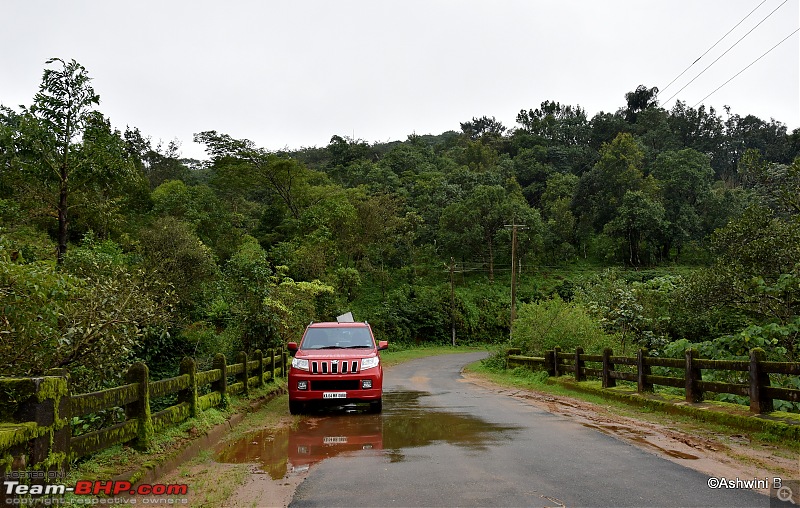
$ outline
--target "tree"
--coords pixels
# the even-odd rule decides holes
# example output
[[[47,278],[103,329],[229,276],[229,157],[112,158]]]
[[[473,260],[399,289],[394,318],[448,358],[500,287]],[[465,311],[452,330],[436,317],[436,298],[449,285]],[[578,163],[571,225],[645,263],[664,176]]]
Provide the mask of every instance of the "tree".
[[[590,129],[585,110],[579,106],[563,105],[558,102],[545,101],[535,110],[521,110],[516,119],[525,131],[544,140],[549,144],[568,145],[586,145],[589,140]]]
[[[442,214],[440,225],[440,237],[450,252],[464,258],[476,255],[483,256],[488,267],[490,280],[494,281],[494,268],[496,237],[505,225],[514,220],[523,221],[529,219],[536,222],[536,234],[541,230],[541,221],[537,213],[533,214],[520,194],[516,196],[509,196],[507,190],[501,186],[479,185],[467,197],[446,207]]]
[[[74,60],[66,62],[58,58],[53,58],[45,62],[49,65],[55,63],[61,64],[59,69],[45,69],[39,91],[34,98],[34,104],[29,111],[34,124],[28,127],[35,132],[32,144],[38,156],[39,163],[45,166],[42,170],[50,173],[45,177],[49,180],[55,176],[58,188],[58,199],[56,207],[58,219],[57,248],[57,263],[63,263],[67,248],[69,219],[68,214],[68,199],[74,184],[71,180],[81,168],[81,163],[76,156],[78,151],[76,145],[88,122],[93,105],[99,104],[99,97],[90,85],[90,79],[85,68]]]
[[[657,87],[649,88],[643,85],[639,85],[635,91],[626,93],[625,96],[627,106],[624,111],[626,121],[632,124],[637,123],[638,114],[658,104],[657,98],[659,89]]]
[[[702,208],[710,198],[713,171],[708,157],[691,148],[678,151],[669,151],[659,154],[652,168],[651,174],[659,181],[665,210],[665,218],[669,225],[662,243],[662,256],[668,259],[670,248],[674,245],[677,249],[678,256],[683,245],[692,240],[699,240],[703,234],[702,225]]]
[[[243,172],[251,187],[266,188],[275,193],[288,209],[293,218],[299,219],[301,205],[299,198],[313,172],[296,160],[270,152],[263,148],[257,147],[252,141],[245,139],[236,139],[226,134],[220,134],[215,131],[206,131],[194,135],[195,142],[206,144],[206,150],[218,167],[227,167],[234,172]]]
[[[646,242],[651,251],[667,224],[664,218],[664,209],[661,203],[652,199],[641,191],[628,191],[625,195],[616,217],[606,225],[605,232],[612,237],[616,237],[623,241],[626,247],[628,262],[635,267],[642,264],[641,248],[642,242]]]
[[[631,134],[621,133],[610,143],[604,144],[600,151],[600,159],[591,170],[581,175],[573,201],[573,207],[590,221],[596,230],[600,230],[616,216],[618,207],[622,204],[623,198],[628,191],[642,190],[646,183],[642,171],[644,154]]]

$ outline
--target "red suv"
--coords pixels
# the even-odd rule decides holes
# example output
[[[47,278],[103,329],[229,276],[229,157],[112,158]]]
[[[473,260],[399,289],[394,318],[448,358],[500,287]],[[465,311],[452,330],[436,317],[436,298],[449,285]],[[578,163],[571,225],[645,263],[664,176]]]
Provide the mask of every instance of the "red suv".
[[[322,322],[309,324],[300,343],[290,342],[287,347],[294,355],[288,375],[289,391],[289,409],[292,414],[301,414],[311,404],[345,405],[352,403],[369,403],[371,412],[379,413],[382,409],[382,383],[383,375],[379,352],[388,348],[388,341],[376,342],[369,324],[365,322]]]

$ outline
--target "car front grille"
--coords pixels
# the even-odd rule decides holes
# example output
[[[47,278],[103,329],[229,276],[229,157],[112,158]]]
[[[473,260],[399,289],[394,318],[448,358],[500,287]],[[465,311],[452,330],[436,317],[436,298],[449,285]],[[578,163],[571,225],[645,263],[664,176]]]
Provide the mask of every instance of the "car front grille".
[[[349,360],[315,360],[310,362],[312,366],[310,370],[311,374],[350,374],[357,373],[359,364],[357,360],[347,361]]]

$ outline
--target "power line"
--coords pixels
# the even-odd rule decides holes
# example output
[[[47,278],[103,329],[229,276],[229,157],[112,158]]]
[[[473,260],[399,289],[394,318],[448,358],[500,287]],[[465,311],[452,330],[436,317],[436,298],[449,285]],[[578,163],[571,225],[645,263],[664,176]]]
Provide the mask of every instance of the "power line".
[[[741,70],[717,88],[695,104],[692,108],[696,107],[696,106],[704,101],[713,94],[735,78],[754,64],[762,58],[772,51],[799,31],[800,31],[800,28],[798,28],[774,46],[760,56],[755,60]]]
[[[669,83],[659,91],[664,92],[670,86],[694,65],[708,53],[712,50],[734,30],[762,5],[768,0],[762,0],[762,2],[752,10],[743,18],[701,55]]]
[[[719,60],[740,43],[745,38],[776,12],[779,9],[789,1],[785,0],[783,2],[752,28],[717,58],[690,81],[663,103],[664,106],[671,101],[676,95],[682,91],[704,73]]]

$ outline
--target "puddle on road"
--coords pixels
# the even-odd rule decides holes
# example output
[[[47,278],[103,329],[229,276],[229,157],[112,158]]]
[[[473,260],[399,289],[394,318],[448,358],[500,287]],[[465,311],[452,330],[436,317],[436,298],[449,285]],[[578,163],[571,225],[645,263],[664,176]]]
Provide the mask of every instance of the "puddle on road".
[[[504,434],[517,428],[496,425],[467,414],[451,412],[438,407],[420,405],[420,399],[429,395],[425,392],[384,392],[383,414],[376,415],[340,408],[311,415],[301,420],[296,429],[265,429],[247,435],[235,442],[224,445],[217,449],[216,460],[225,463],[256,463],[273,479],[280,479],[290,472],[302,472],[315,463],[334,456],[353,453],[384,453],[391,462],[406,460],[401,450],[443,442],[475,450],[481,450],[502,439]]]

